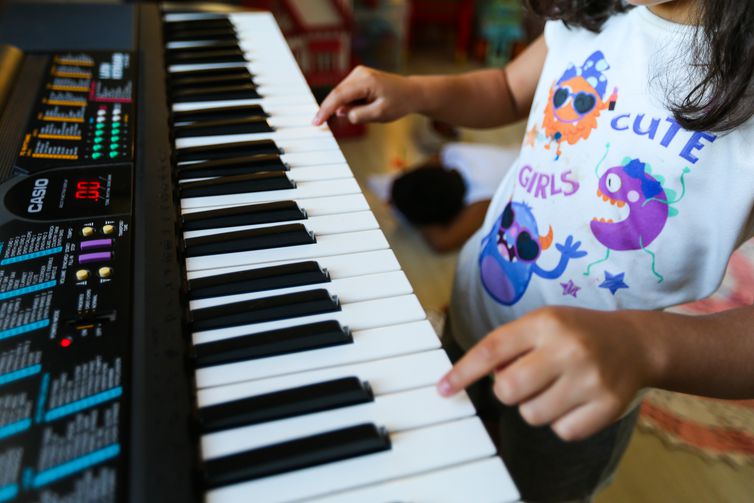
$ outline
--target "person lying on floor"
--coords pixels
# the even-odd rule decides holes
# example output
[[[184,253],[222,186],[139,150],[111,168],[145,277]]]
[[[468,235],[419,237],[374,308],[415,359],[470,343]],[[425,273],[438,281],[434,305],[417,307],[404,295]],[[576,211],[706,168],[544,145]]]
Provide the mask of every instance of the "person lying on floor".
[[[489,145],[462,143],[450,143],[443,147],[438,157],[434,156],[417,167],[401,173],[374,176],[370,178],[369,185],[377,195],[390,204],[413,226],[417,228],[431,248],[440,253],[449,252],[460,248],[466,241],[482,224],[491,199],[496,189],[515,160],[516,151]]]

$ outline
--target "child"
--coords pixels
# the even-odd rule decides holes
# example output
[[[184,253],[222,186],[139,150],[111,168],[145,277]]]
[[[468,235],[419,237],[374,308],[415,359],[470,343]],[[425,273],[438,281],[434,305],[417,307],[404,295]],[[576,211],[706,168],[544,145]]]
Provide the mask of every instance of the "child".
[[[661,308],[709,296],[717,287],[732,250],[754,233],[754,81],[754,3],[731,0],[632,0],[630,9],[620,1],[531,0],[534,10],[551,18],[543,35],[506,68],[445,77],[401,77],[359,68],[343,81],[323,103],[315,123],[337,112],[355,122],[390,120],[415,111],[459,126],[493,127],[529,116],[520,158],[497,190],[481,230],[468,241],[460,255],[449,320],[452,337],[467,353],[438,384],[440,394],[450,395],[489,374],[494,376],[494,394],[502,402],[500,451],[525,500],[552,501],[589,498],[615,468],[635,421],[639,390],[654,387],[722,398],[754,398],[754,306],[709,316],[692,317],[662,312]]]
[[[516,158],[517,152],[512,150],[489,145],[458,143],[449,143],[442,148],[439,155],[414,168],[399,174],[374,175],[369,178],[368,185],[381,199],[392,204],[410,224],[417,227],[428,244],[436,251],[441,253],[459,249],[481,225],[495,190]]]

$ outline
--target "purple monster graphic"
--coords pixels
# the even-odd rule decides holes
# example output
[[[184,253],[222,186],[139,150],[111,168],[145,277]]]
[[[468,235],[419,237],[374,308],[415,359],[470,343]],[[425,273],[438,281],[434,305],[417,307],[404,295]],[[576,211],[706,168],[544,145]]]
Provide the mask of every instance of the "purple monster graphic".
[[[663,187],[663,178],[658,175],[651,175],[651,167],[637,159],[625,158],[622,165],[609,168],[599,179],[599,185],[596,195],[619,209],[621,213],[627,212],[626,217],[618,221],[602,218],[594,218],[589,226],[596,239],[607,248],[605,257],[590,264],[584,274],[588,275],[592,266],[607,260],[612,250],[621,251],[642,250],[652,257],[652,271],[660,284],[665,279],[655,270],[655,254],[647,248],[660,234],[666,225],[668,218],[676,215],[678,211],[671,206],[681,200],[685,194],[684,176],[691,171],[685,167],[680,178],[682,189],[681,195],[676,199],[674,190]]]

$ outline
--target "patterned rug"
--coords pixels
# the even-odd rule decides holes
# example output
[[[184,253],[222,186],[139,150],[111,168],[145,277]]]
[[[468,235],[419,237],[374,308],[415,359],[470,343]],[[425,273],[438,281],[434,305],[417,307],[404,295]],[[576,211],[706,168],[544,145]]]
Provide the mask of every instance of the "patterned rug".
[[[651,390],[643,402],[639,426],[642,430],[654,433],[671,446],[689,449],[710,459],[721,460],[737,465],[754,462],[754,400],[738,401],[717,400],[659,390]],[[724,281],[718,291],[708,299],[674,308],[674,312],[689,314],[706,314],[754,304],[754,239],[744,244],[731,258]]]

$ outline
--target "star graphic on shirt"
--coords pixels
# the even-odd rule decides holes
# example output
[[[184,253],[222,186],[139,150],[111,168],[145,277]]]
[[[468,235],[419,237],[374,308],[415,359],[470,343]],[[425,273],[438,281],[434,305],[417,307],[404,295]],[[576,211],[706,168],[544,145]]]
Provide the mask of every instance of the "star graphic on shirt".
[[[606,271],[604,271],[605,277],[603,282],[598,286],[601,288],[605,288],[609,290],[614,296],[618,290],[624,288],[628,289],[629,287],[624,281],[625,273],[622,273],[614,275]]]
[[[562,296],[570,295],[576,298],[577,294],[581,287],[576,286],[573,280],[569,279],[567,283],[559,283],[563,288]]]
[[[535,148],[535,146],[536,141],[538,132],[536,126],[534,126],[528,131],[527,132],[525,138],[525,144]]]

